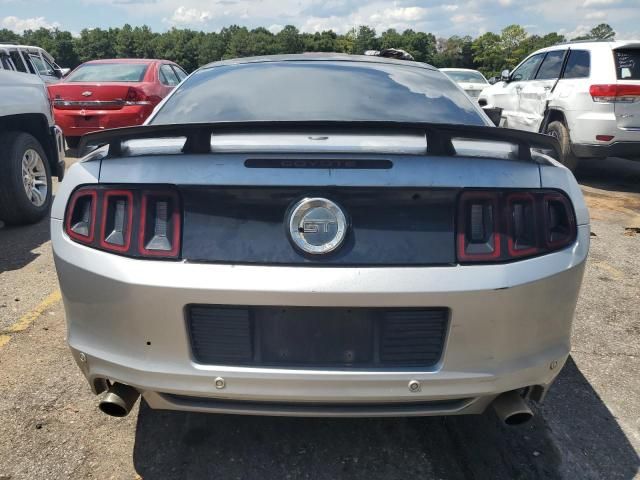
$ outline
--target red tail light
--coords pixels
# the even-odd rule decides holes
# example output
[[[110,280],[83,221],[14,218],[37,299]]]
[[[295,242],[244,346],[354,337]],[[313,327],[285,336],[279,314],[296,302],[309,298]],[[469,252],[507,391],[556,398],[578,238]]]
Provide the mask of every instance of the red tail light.
[[[83,188],[75,192],[70,199],[69,206],[66,216],[65,225],[67,233],[72,239],[82,243],[92,243],[94,240],[96,217],[97,201],[97,190],[90,188]]]
[[[589,90],[594,102],[603,103],[633,103],[640,100],[640,85],[620,84],[604,84],[602,85],[591,85]]]
[[[71,197],[65,216],[65,231],[73,241],[98,249],[133,257],[146,257],[176,259],[180,256],[182,212],[179,194],[173,189],[161,189],[145,190],[134,188],[91,187],[79,188]]]
[[[457,254],[459,263],[494,262],[504,262],[551,252],[566,247],[574,242],[577,234],[574,211],[569,200],[564,194],[554,191],[516,191],[504,192],[488,191],[466,191],[461,194],[458,204],[457,223]]]
[[[139,88],[133,87],[129,87],[128,91],[124,100],[126,105],[142,105],[151,104],[151,102],[147,96],[144,91]]]

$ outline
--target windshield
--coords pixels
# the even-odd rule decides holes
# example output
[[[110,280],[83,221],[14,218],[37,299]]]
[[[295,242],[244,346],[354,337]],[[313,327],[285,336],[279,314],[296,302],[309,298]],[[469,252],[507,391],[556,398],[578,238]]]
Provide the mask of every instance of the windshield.
[[[467,96],[452,85],[440,72],[419,67],[380,63],[333,61],[281,61],[226,65],[201,69],[193,74],[176,89],[150,123],[161,124],[227,121],[377,121],[435,122],[461,124],[486,125],[481,116]]]
[[[65,79],[66,82],[141,82],[149,65],[146,64],[127,63],[89,63],[80,66]]]
[[[444,73],[456,82],[477,83],[488,83],[484,77],[480,72],[474,71],[444,71]]]

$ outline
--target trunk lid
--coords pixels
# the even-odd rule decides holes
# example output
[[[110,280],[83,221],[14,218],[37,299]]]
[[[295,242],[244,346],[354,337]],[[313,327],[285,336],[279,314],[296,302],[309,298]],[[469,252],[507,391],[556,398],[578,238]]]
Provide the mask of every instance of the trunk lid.
[[[620,46],[613,51],[615,63],[617,83],[618,97],[614,108],[618,127],[623,128],[640,128],[640,43],[631,43]]]
[[[126,101],[134,96],[137,89],[129,82],[123,82],[95,83],[91,82],[83,83],[67,82],[62,82],[49,87],[50,96],[54,103],[54,107],[58,109],[120,109],[124,106]]]

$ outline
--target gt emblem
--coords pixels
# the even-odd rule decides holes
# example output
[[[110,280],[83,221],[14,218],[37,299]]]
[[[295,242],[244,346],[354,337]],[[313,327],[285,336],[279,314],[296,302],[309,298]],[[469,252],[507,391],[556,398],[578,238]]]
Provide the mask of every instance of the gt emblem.
[[[346,217],[342,210],[336,203],[324,198],[304,198],[295,204],[289,213],[289,232],[291,240],[298,249],[310,254],[327,254],[339,248],[345,240],[348,225]]]
[[[92,95],[92,92],[90,91],[83,91],[81,95],[85,97],[88,97]]]
[[[332,225],[336,225],[338,222],[331,220],[310,220],[303,222],[303,233],[329,233]]]

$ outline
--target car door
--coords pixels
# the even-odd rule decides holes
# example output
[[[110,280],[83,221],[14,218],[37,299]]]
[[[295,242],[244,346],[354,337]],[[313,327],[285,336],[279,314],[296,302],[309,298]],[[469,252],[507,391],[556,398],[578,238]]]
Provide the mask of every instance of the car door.
[[[160,82],[163,87],[163,93],[162,97],[164,98],[174,87],[180,83],[180,81],[177,75],[170,64],[162,64],[159,70],[159,76]]]
[[[505,120],[503,126],[511,128],[516,128],[521,129],[525,123],[522,119],[522,114],[520,111],[520,93],[528,81],[534,78],[545,54],[541,53],[532,55],[521,63],[510,75],[508,82],[503,82],[504,85],[500,94],[502,98],[499,102],[495,102],[495,106],[503,108],[503,117]]]
[[[558,80],[567,50],[568,49],[560,49],[547,52],[534,77],[528,81],[522,83],[522,88],[518,90],[519,102],[519,128],[530,131],[538,132],[546,110],[547,103],[552,92],[554,86]]]
[[[30,54],[29,59],[37,71],[44,82],[48,84],[52,83],[56,83],[60,80],[56,73],[54,67],[44,58],[37,54]]]

